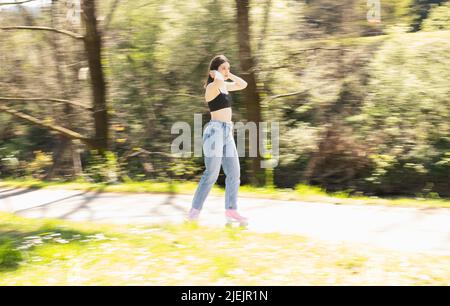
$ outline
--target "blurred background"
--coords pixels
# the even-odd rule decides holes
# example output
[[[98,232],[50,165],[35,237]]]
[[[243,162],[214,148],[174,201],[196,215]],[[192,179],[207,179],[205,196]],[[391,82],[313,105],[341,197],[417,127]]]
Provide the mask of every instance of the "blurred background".
[[[0,0],[0,178],[31,178],[53,181],[87,180],[91,182],[168,181],[198,181],[204,169],[203,157],[174,158],[170,153],[171,142],[177,135],[171,134],[171,126],[178,121],[186,121],[193,127],[194,113],[201,114],[204,125],[210,118],[203,96],[209,61],[216,55],[223,54],[230,60],[232,73],[245,79],[249,85],[245,90],[233,93],[233,122],[280,122],[280,154],[278,166],[273,169],[261,169],[258,162],[267,157],[241,157],[241,184],[290,188],[300,184],[317,185],[329,191],[345,190],[351,194],[450,197],[450,1],[432,0],[362,1],[303,0],[201,1],[144,0],[126,1],[113,0],[29,1]],[[225,185],[222,169],[218,183]]]
[[[269,285],[316,284],[450,285],[450,1],[436,0],[221,0],[133,0],[0,0],[0,286],[23,284],[190,285]],[[222,169],[199,225],[181,222],[205,167],[203,156],[178,157],[171,153],[171,144],[179,135],[170,132],[176,122],[187,122],[194,136],[194,116],[200,116],[204,125],[210,120],[203,87],[212,57],[222,54],[229,59],[232,73],[244,79],[249,85],[243,90],[233,92],[233,122],[279,123],[279,159],[275,168],[261,168],[261,162],[273,157],[269,154],[248,157],[256,143],[247,141],[245,156],[240,156],[241,176],[239,207],[250,220],[249,230],[223,227],[223,198],[225,177]],[[64,189],[43,188],[60,184]]]

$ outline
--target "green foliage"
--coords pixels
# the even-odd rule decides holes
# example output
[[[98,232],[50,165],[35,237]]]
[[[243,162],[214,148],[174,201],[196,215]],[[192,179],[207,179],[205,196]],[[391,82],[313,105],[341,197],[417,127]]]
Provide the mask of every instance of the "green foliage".
[[[441,5],[435,5],[433,6],[427,19],[423,21],[422,26],[422,30],[427,31],[446,30],[450,30],[450,1]]]
[[[25,136],[18,136],[7,140],[9,141],[0,140],[0,175],[5,176],[12,176],[17,177],[25,174],[25,166],[24,168],[25,161],[26,151],[30,149],[30,143],[29,139]]]
[[[190,159],[181,159],[171,163],[170,162],[168,171],[170,171],[174,176],[179,178],[188,177],[192,177],[198,170],[198,166]]]
[[[392,185],[390,189],[396,189],[395,185],[404,186],[405,181],[402,177],[414,177],[415,181],[410,187],[415,189],[416,185],[423,185],[425,180],[429,180],[443,183],[444,177],[437,174],[437,167],[447,167],[446,162],[439,162],[450,148],[449,127],[450,110],[448,99],[450,92],[450,71],[447,67],[450,62],[450,41],[448,37],[434,36],[429,36],[425,33],[411,37],[408,44],[404,44],[402,36],[394,37],[381,48],[369,66],[371,77],[368,87],[368,94],[362,109],[363,120],[358,128],[364,139],[374,145],[377,153],[373,154],[371,158],[376,166],[371,176],[366,179],[377,184],[385,183]],[[450,172],[450,167],[444,170]]]
[[[311,157],[318,153],[318,145],[331,120],[351,125],[353,129],[336,130],[336,147],[330,147],[329,154],[346,159],[334,159],[324,166],[318,163],[316,173],[325,173],[324,168],[340,167],[354,172],[357,179],[380,192],[391,191],[443,195],[448,192],[450,139],[449,134],[449,35],[445,32],[405,34],[409,30],[437,31],[449,29],[450,3],[439,0],[404,0],[381,2],[381,23],[370,23],[366,20],[367,0],[349,0],[342,3],[331,0],[285,1],[271,1],[267,24],[265,17],[266,1],[252,1],[250,14],[253,53],[258,90],[262,97],[304,90],[303,94],[278,98],[262,106],[262,119],[281,122],[279,165],[274,169],[266,169],[267,183],[291,188],[300,182]],[[170,134],[171,124],[180,120],[192,123],[193,113],[203,113],[205,122],[208,118],[202,92],[208,61],[216,54],[224,54],[231,60],[232,72],[240,76],[235,7],[235,1],[157,1],[137,0],[120,3],[113,15],[103,47],[105,75],[107,79],[112,145],[104,156],[85,151],[82,161],[86,180],[94,182],[114,182],[120,179],[129,181],[191,179],[204,167],[203,158],[173,159],[152,154],[124,157],[137,146],[151,152],[166,151],[174,136]],[[0,43],[4,69],[0,73],[0,96],[12,96],[22,91],[25,96],[46,96],[49,91],[56,97],[62,94],[53,69],[47,69],[53,61],[44,37],[28,31],[3,31]],[[39,153],[34,157],[33,152],[50,152],[55,146],[55,135],[45,129],[18,122],[9,115],[0,113],[0,177],[41,176],[50,163],[50,153]],[[17,109],[47,121],[52,115],[61,114],[62,107],[55,103],[40,102],[14,105]],[[70,100],[88,102],[89,82],[73,82],[67,74]],[[80,133],[90,134],[91,112],[81,110],[73,116],[72,127]],[[233,121],[246,121],[247,112],[241,99],[243,92],[234,93]],[[71,75],[83,65],[75,48],[63,56]],[[374,167],[369,174],[354,167],[358,160],[370,160]],[[98,1],[99,16],[107,15],[113,1]],[[2,14],[5,24],[17,24],[21,14]],[[330,115],[328,110],[337,100],[344,110]],[[352,150],[353,132],[364,145]],[[46,14],[37,14],[36,23],[48,24]],[[244,168],[242,182],[247,181],[248,171]],[[341,190],[350,186],[336,183]],[[352,85],[342,91],[342,83]],[[317,43],[316,39],[324,40],[327,44]],[[340,178],[346,176],[338,172],[335,177]],[[368,37],[360,36],[391,34]]]
[[[20,252],[16,249],[12,240],[4,238],[0,238],[0,271],[9,269],[17,267],[19,262],[22,260],[22,256]]]
[[[84,173],[85,177],[88,181],[99,182],[105,182],[112,183],[117,182],[120,175],[120,167],[117,158],[116,153],[109,151],[104,152],[104,154],[99,153],[97,150],[91,150],[87,161],[87,165]]]
[[[318,186],[311,186],[301,183],[297,184],[296,184],[295,188],[294,188],[296,192],[301,194],[304,195],[326,195],[326,191],[322,188]]]
[[[411,13],[409,13],[413,16],[412,25],[413,31],[418,31],[421,29],[423,21],[428,17],[432,8],[438,4],[444,3],[447,1],[445,0],[413,0],[411,4]]]
[[[43,152],[39,150],[34,152],[35,156],[35,159],[29,163],[28,164],[26,170],[27,174],[34,177],[39,177],[44,174],[48,167],[52,165],[53,161],[52,158],[52,154],[50,153]]]

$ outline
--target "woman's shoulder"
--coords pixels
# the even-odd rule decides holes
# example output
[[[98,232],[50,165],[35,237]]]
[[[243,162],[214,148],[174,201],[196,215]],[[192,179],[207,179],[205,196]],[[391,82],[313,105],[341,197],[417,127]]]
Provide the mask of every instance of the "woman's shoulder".
[[[212,83],[211,83],[206,86],[205,93],[204,97],[206,102],[209,102],[213,100],[222,94],[222,91],[218,88],[214,86],[212,86]]]

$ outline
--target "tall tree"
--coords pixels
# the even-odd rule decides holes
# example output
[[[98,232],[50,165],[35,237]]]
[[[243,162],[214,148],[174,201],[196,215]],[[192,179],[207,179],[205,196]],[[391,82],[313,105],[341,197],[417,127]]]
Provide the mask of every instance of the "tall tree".
[[[65,173],[67,168],[73,169],[71,175],[78,177],[82,172],[80,154],[77,148],[77,144],[69,138],[63,135],[58,135],[59,140],[54,151],[53,158],[54,162],[50,170],[47,175],[48,180],[60,172]],[[54,55],[53,57],[56,63],[55,67],[60,93],[63,99],[69,100],[70,96],[69,92],[68,77],[63,69],[64,63],[64,55],[62,51],[62,43],[61,36],[56,33],[52,33],[52,37],[49,41],[52,46]],[[73,116],[74,108],[71,104],[65,104],[62,115],[56,117],[57,123],[60,124],[66,123],[66,127],[70,129],[74,128]],[[52,0],[51,7],[51,27],[54,28],[59,26],[58,9],[58,0]],[[66,162],[69,166],[65,167]]]
[[[108,148],[108,115],[106,99],[106,84],[101,60],[102,52],[102,41],[101,32],[97,24],[95,0],[82,0],[82,14],[85,30],[84,44],[88,61],[91,80],[91,87],[93,98],[93,113],[95,125],[95,138],[101,151]]]
[[[250,27],[249,12],[250,8],[249,4],[249,0],[236,0],[237,14],[237,29],[239,49],[239,59],[243,77],[248,84],[247,88],[244,93],[245,95],[245,105],[248,121],[256,124],[257,130],[259,135],[259,124],[262,120],[260,99],[260,95],[258,91],[255,72],[255,66],[256,64],[252,54],[250,43]],[[258,136],[256,142],[256,150],[257,156],[251,159],[251,167],[250,180],[252,184],[259,186],[265,184],[265,172],[261,165],[262,158],[258,149],[261,141],[260,137]],[[253,149],[250,146],[249,151]],[[252,146],[252,142],[248,145]]]
[[[7,113],[50,130],[55,131],[71,139],[78,139],[90,147],[96,149],[101,153],[108,149],[108,112],[106,98],[106,84],[101,60],[102,54],[102,32],[99,28],[97,21],[95,0],[81,0],[81,10],[82,22],[85,30],[85,34],[81,35],[75,32],[52,27],[36,26],[12,26],[0,27],[0,30],[24,30],[47,31],[71,37],[77,41],[82,40],[84,45],[85,55],[88,62],[91,83],[92,97],[92,108],[86,107],[93,110],[94,128],[94,137],[83,135],[74,131],[69,128],[47,122],[11,108],[8,106],[0,105],[0,110]],[[41,98],[32,97],[28,98],[20,97],[0,97],[0,102],[19,101],[25,101],[35,99],[45,100],[73,105],[77,104],[66,99],[48,98],[47,97]],[[10,5],[18,3],[2,3]]]

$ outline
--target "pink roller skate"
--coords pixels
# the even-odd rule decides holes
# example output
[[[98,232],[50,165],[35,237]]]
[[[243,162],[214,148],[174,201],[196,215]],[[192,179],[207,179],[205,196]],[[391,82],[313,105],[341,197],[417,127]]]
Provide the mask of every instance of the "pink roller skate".
[[[239,226],[243,228],[246,228],[248,225],[248,219],[240,215],[236,210],[237,209],[226,209],[225,216],[227,221],[226,226],[228,227],[232,227],[232,224],[235,223],[239,223]]]

